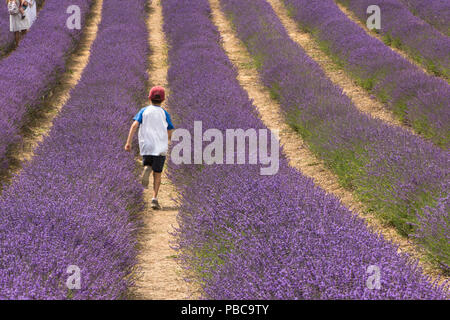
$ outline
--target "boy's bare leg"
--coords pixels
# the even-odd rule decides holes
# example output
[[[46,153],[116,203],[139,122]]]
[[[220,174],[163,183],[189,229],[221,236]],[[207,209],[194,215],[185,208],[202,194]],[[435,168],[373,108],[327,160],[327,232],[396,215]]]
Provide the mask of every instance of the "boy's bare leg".
[[[142,175],[141,182],[145,189],[146,188],[147,188],[149,184],[149,178],[152,171],[152,168],[149,166],[145,166]]]
[[[151,205],[152,209],[158,210],[162,208],[161,207],[158,202],[157,198],[161,182],[162,173],[153,172],[153,185],[154,187],[153,198],[151,202]]]
[[[161,183],[162,173],[153,172],[154,184],[153,183],[154,189],[153,198],[156,199],[157,199],[158,194]]]

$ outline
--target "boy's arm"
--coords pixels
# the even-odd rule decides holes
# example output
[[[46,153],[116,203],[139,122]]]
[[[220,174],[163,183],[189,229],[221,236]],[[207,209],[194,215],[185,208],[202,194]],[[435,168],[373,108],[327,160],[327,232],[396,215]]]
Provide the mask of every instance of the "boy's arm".
[[[170,115],[167,111],[163,109],[165,113],[166,117],[166,120],[168,124],[167,128],[168,134],[168,141],[170,145],[170,143],[172,138],[172,134],[175,128],[174,127],[172,123]]]
[[[135,120],[132,125],[130,129],[127,141],[124,149],[127,151],[131,151],[131,146],[133,138],[140,124],[139,122]]]

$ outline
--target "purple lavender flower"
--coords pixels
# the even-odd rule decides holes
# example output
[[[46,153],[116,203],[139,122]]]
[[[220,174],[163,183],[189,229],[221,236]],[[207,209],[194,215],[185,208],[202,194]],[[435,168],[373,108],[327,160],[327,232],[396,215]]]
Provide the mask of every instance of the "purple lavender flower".
[[[419,17],[424,20],[437,29],[448,36],[450,36],[450,2],[446,0],[430,0],[426,1],[420,0],[399,0],[403,3],[408,7],[413,14]]]

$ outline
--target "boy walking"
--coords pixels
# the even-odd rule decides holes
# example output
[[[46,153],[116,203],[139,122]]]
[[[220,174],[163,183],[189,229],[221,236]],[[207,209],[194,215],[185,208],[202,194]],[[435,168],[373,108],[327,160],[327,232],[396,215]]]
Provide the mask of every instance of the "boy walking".
[[[130,129],[129,135],[125,147],[125,151],[131,151],[131,146],[132,140],[137,129],[139,128],[138,136],[139,140],[140,153],[143,158],[143,164],[144,168],[142,176],[142,184],[146,189],[149,184],[149,176],[153,170],[153,198],[151,204],[152,209],[161,209],[157,199],[160,186],[162,173],[168,149],[168,141],[170,141],[174,127],[171,121],[169,113],[160,106],[165,99],[165,92],[164,88],[158,86],[152,88],[149,95],[151,105],[141,109],[137,115],[133,118],[134,121]]]

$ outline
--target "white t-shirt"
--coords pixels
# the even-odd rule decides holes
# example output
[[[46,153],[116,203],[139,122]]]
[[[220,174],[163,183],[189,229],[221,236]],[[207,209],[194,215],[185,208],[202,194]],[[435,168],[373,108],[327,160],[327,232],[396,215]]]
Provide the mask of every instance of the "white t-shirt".
[[[142,156],[147,155],[159,156],[160,155],[166,155],[168,148],[168,130],[174,129],[169,113],[159,106],[151,105],[140,110],[138,114],[133,118],[140,123],[138,138],[139,138],[140,153]]]

